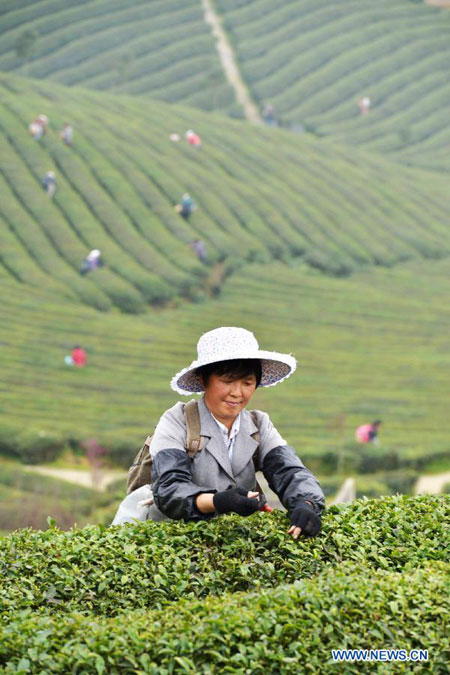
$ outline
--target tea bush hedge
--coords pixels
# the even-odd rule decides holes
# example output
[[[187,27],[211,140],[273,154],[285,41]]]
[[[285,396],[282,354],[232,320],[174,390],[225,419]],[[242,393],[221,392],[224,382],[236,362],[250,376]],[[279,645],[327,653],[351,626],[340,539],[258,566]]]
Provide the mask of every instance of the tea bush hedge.
[[[325,571],[313,579],[295,581],[291,584],[246,593],[224,594],[219,598],[181,600],[164,611],[131,611],[114,618],[85,616],[72,612],[63,617],[52,614],[39,615],[26,610],[18,613],[0,632],[0,661],[6,673],[46,672],[51,673],[144,673],[165,675],[176,672],[199,673],[360,673],[364,667],[361,663],[333,664],[331,649],[428,649],[429,661],[419,663],[402,663],[379,664],[377,672],[429,672],[439,675],[446,673],[450,654],[449,623],[450,597],[448,593],[450,566],[444,563],[427,563],[421,568],[402,573],[379,569],[368,574],[364,565],[347,562]]]
[[[428,649],[428,662],[395,664],[395,672],[419,672],[446,673],[449,659],[450,496],[360,500],[348,506],[332,507],[325,514],[323,531],[317,538],[294,541],[286,533],[289,519],[283,513],[258,514],[246,519],[228,515],[206,523],[144,523],[109,528],[92,526],[63,533],[52,524],[45,532],[21,530],[0,539],[0,594],[3,620],[0,630],[0,665],[5,673],[77,672],[167,674],[177,672],[199,673],[334,672],[341,667],[332,661],[331,649]],[[344,672],[361,673],[361,663],[346,663]]]
[[[287,515],[279,511],[268,514],[258,514],[246,519],[231,515],[201,523],[144,523],[106,528],[90,526],[65,532],[52,527],[44,532],[18,531],[1,540],[0,608],[7,616],[23,609],[46,611],[51,606],[54,612],[65,614],[72,611],[112,615],[138,608],[161,608],[182,598],[198,598],[230,592],[255,590],[314,576],[327,566],[347,561],[364,564],[369,568],[409,572],[431,560],[449,562],[450,540],[450,497],[415,497],[398,496],[358,501],[347,507],[330,507],[324,517],[323,530],[317,538],[294,541],[287,534],[289,523]]]

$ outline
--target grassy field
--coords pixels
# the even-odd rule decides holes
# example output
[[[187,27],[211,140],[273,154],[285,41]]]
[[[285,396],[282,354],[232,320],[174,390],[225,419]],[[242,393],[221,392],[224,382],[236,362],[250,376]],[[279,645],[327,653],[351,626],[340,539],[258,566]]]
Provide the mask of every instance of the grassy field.
[[[256,404],[268,410],[286,437],[313,466],[328,471],[376,471],[385,468],[352,445],[354,427],[375,417],[384,419],[382,457],[391,468],[422,469],[424,463],[448,461],[444,370],[448,363],[448,281],[450,241],[447,178],[418,168],[404,168],[379,156],[326,141],[265,128],[256,128],[191,109],[143,101],[2,75],[3,153],[0,270],[3,293],[0,357],[5,395],[1,410],[0,448],[24,461],[50,460],[63,446],[75,446],[92,435],[109,447],[112,459],[126,464],[164,410],[176,400],[168,390],[170,376],[191,360],[199,334],[220,324],[243,325],[254,330],[264,347],[296,353],[302,366],[297,376],[278,390],[257,393]],[[194,125],[205,139],[201,151],[170,141],[168,134]],[[101,249],[108,266],[83,278],[78,271],[82,258],[94,246]],[[200,206],[188,223],[176,215],[172,206],[187,188]],[[41,111],[50,117],[50,131],[39,143],[30,138],[26,125]],[[63,358],[77,342],[88,350],[89,366],[84,370],[67,368]],[[57,171],[57,192],[51,201],[38,183],[50,167]],[[74,148],[64,147],[57,134],[66,118],[75,126]],[[194,238],[206,241],[208,263],[199,262],[189,247]]]
[[[80,85],[99,90],[108,90],[155,98],[173,102],[180,102],[206,109],[223,109],[235,116],[242,116],[239,106],[235,103],[234,94],[223,73],[209,26],[204,21],[200,0],[126,0],[85,0],[75,3],[70,0],[33,0],[25,2],[5,1],[0,6],[1,43],[0,52],[0,71],[15,72],[35,78],[43,78],[71,86]],[[34,31],[36,36],[28,58],[18,55],[16,44],[27,31]]]
[[[115,511],[118,501],[115,491],[109,490],[103,493],[65,481],[32,473],[17,462],[5,460],[2,456],[0,460],[0,532],[12,531],[24,527],[31,527],[38,530],[46,529],[48,525],[48,517],[53,517],[61,528],[67,529],[77,523],[81,525],[87,521],[94,523],[101,522],[103,511]],[[112,517],[108,517],[108,525],[111,521]]]

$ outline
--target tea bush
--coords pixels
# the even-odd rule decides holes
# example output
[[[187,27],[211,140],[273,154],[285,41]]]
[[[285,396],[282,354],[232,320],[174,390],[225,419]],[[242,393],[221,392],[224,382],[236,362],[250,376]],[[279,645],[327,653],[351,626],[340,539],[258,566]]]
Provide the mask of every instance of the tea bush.
[[[423,568],[402,573],[379,569],[368,574],[364,565],[346,562],[321,573],[313,579],[295,581],[291,584],[246,593],[224,594],[219,598],[181,600],[164,611],[135,610],[114,618],[85,616],[74,612],[65,615],[35,614],[27,610],[18,612],[0,632],[0,661],[6,673],[21,672],[133,673],[166,674],[175,672],[200,673],[336,673],[360,673],[363,665],[357,663],[337,664],[332,662],[331,650],[340,648],[377,649],[428,649],[429,662],[389,664],[397,672],[431,672],[437,675],[447,674],[450,645],[448,617],[450,608],[450,565],[443,563],[426,563]]]
[[[53,460],[60,453],[64,443],[61,435],[55,432],[50,432],[43,434],[37,429],[29,427],[23,430],[17,430],[11,425],[2,423],[0,426],[0,453],[20,460],[25,463],[34,464]]]
[[[287,515],[279,511],[269,514],[258,514],[246,519],[235,516],[222,517],[205,523],[151,522],[106,528],[92,526],[64,532],[52,527],[44,532],[24,530],[9,535],[1,541],[0,607],[3,612],[9,614],[25,609],[44,611],[50,607],[57,613],[76,612],[112,615],[138,608],[161,608],[182,598],[198,598],[230,592],[255,590],[314,576],[326,567],[344,562],[363,563],[369,568],[408,572],[431,560],[448,561],[450,548],[450,497],[388,497],[373,501],[361,500],[343,508],[331,507],[324,516],[323,530],[317,538],[294,541],[287,533],[289,521]]]

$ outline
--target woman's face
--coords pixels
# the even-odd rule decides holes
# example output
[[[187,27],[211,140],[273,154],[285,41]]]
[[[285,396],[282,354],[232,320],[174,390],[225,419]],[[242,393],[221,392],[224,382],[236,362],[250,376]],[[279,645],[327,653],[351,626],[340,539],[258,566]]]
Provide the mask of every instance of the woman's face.
[[[254,374],[238,379],[233,379],[228,375],[221,375],[211,374],[207,384],[204,388],[205,403],[212,414],[230,430],[236,417],[249,402],[256,388],[256,378]]]

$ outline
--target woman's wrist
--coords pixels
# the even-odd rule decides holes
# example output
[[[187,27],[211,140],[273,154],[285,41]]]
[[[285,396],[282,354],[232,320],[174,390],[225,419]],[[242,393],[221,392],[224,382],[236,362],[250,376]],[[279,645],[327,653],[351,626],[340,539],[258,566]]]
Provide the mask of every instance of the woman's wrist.
[[[215,507],[213,501],[214,493],[200,493],[196,498],[195,503],[197,508],[201,513],[206,514],[215,512]]]

